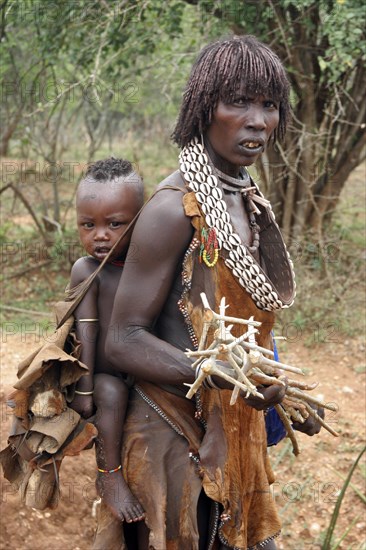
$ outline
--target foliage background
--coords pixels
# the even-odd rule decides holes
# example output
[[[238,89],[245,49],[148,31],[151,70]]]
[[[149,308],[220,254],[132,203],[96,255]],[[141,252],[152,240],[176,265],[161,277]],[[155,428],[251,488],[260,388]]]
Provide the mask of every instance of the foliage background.
[[[177,151],[169,139],[191,64],[200,48],[211,40],[234,33],[252,33],[272,46],[285,62],[293,87],[292,100],[294,115],[285,143],[268,152],[251,172],[271,201],[295,260],[299,291],[297,307],[279,317],[280,329],[317,332],[321,342],[331,331],[353,333],[365,330],[359,297],[364,295],[364,221],[363,150],[365,102],[361,100],[365,85],[365,10],[361,0],[222,0],[171,1],[155,0],[61,0],[57,2],[2,0],[0,36],[3,53],[0,69],[1,91],[2,215],[0,233],[4,277],[3,296],[6,307],[37,310],[46,314],[55,300],[61,297],[72,262],[82,253],[75,233],[73,201],[75,188],[88,162],[111,155],[123,156],[132,160],[144,178],[148,196],[159,181],[177,167]],[[19,321],[18,314],[29,320],[27,313],[3,309],[3,320]],[[345,187],[349,175],[358,165],[357,184],[351,191]]]
[[[304,365],[307,373],[320,380],[327,393],[340,403],[348,402],[337,422],[343,437],[339,444],[322,437],[315,442],[302,441],[306,452],[295,465],[287,445],[273,450],[275,469],[292,489],[301,489],[292,496],[281,491],[280,511],[284,521],[284,543],[288,548],[323,547],[326,522],[340,486],[336,476],[345,476],[362,445],[361,380],[365,373],[364,344],[365,252],[365,178],[363,141],[365,132],[365,9],[361,0],[128,0],[0,0],[1,88],[0,116],[1,192],[0,244],[2,268],[1,339],[12,371],[24,356],[30,339],[34,343],[51,335],[54,327],[51,314],[52,305],[62,297],[73,261],[83,253],[75,233],[74,192],[88,162],[111,155],[130,158],[144,177],[148,196],[159,181],[177,168],[177,150],[169,140],[190,67],[199,49],[210,41],[227,34],[253,33],[278,51],[289,73],[293,87],[292,101],[294,116],[285,143],[268,153],[251,172],[272,203],[291,250],[297,275],[298,297],[294,307],[279,316],[275,333],[287,336],[280,349],[290,355],[288,362]],[[56,536],[56,542],[65,545],[64,529],[75,549],[92,538],[89,510],[83,498],[74,507],[83,513],[71,530],[70,502],[47,523],[41,521],[51,514],[21,511],[21,525],[9,520],[18,515],[18,502],[14,495],[7,522],[15,546],[26,538],[30,549],[44,532],[47,541]],[[356,477],[348,505],[342,508],[341,524],[330,548],[365,549],[361,532],[365,525],[359,512],[365,475],[364,465]],[[88,476],[95,461],[90,455],[87,469],[81,456],[79,465],[69,464],[70,478]],[[334,458],[334,477],[321,457]],[[315,491],[326,492],[315,500]],[[7,353],[16,341],[19,346]],[[41,525],[37,532],[33,519]],[[315,464],[315,475],[308,465]]]

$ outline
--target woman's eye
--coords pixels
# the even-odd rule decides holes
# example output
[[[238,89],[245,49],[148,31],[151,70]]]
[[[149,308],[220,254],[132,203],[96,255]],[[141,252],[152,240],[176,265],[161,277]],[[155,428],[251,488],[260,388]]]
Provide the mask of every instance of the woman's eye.
[[[270,108],[277,109],[277,103],[271,100],[266,100],[264,104],[266,108]]]
[[[234,99],[233,103],[239,105],[244,105],[248,103],[250,101],[249,98],[241,97],[237,97],[239,98]]]

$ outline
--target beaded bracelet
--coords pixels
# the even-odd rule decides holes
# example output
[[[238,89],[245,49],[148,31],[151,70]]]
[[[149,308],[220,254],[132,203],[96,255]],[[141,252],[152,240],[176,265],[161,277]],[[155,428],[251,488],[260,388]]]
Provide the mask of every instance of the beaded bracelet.
[[[74,393],[78,395],[87,396],[93,395],[94,391],[94,390],[83,392],[84,391],[74,390]]]
[[[97,470],[101,473],[107,474],[111,474],[116,472],[122,469],[122,465],[120,464],[117,468],[109,470],[100,468],[98,466]]]

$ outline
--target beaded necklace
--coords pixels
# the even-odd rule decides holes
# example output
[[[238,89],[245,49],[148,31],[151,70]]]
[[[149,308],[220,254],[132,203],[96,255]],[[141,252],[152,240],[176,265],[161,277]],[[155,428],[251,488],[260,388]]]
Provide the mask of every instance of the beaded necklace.
[[[255,186],[251,186],[251,182],[249,174],[245,168],[240,168],[240,178],[234,178],[222,172],[216,167],[214,165],[209,155],[207,155],[213,172],[217,175],[221,182],[221,187],[226,191],[233,193],[240,193],[244,201],[245,208],[247,212],[249,220],[249,225],[252,232],[252,242],[251,246],[248,246],[249,250],[252,254],[256,253],[259,247],[260,241],[259,232],[260,228],[256,221],[255,214],[260,213],[253,200],[255,194],[256,188]]]
[[[111,264],[116,266],[119,267],[124,267],[125,263],[125,261],[123,260],[112,260],[114,261],[110,262]]]
[[[218,186],[218,179],[213,170],[203,146],[195,137],[181,152],[179,156],[181,173],[189,189],[194,192],[209,228],[214,228],[216,234],[219,251],[223,248],[228,251],[228,256],[224,261],[242,286],[250,295],[258,308],[269,311],[289,307],[294,302],[285,303],[281,300],[276,288],[252,256],[250,249],[243,244],[240,237],[234,230],[221,189]],[[255,214],[260,212],[255,203],[266,207],[274,223],[274,216],[269,203],[261,194],[257,186],[251,187],[241,184],[240,192],[248,203],[251,213],[249,220],[253,228],[253,240],[251,248],[257,250],[259,243],[259,229],[256,223]],[[237,188],[239,180],[223,174],[228,182]],[[284,248],[293,279],[294,277],[291,260],[283,242]]]

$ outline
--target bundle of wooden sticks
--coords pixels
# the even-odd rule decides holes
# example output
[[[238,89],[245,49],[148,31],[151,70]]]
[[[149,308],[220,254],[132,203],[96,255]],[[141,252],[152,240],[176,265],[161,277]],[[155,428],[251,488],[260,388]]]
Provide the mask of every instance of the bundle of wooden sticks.
[[[285,387],[285,396],[280,405],[274,405],[282,421],[293,446],[294,455],[299,455],[299,448],[292,425],[294,421],[302,423],[311,415],[327,430],[334,436],[339,435],[316,411],[314,406],[337,412],[337,408],[333,404],[325,403],[308,393],[317,387],[318,383],[309,384],[300,380],[289,378],[283,372],[304,375],[301,369],[273,360],[274,352],[256,344],[256,336],[260,323],[251,318],[246,320],[225,315],[226,306],[224,297],[221,301],[219,314],[215,312],[210,308],[206,295],[202,292],[201,297],[205,310],[203,328],[197,351],[186,350],[186,356],[196,358],[192,366],[196,371],[196,379],[187,393],[187,398],[191,398],[203,384],[214,387],[211,376],[218,376],[233,384],[233,389],[230,404],[234,405],[241,389],[246,398],[251,395],[263,398],[262,394],[258,391],[258,386],[281,385]],[[234,337],[231,331],[234,324],[245,326],[245,332],[238,337]],[[214,328],[214,337],[212,343],[207,347],[208,331]]]

